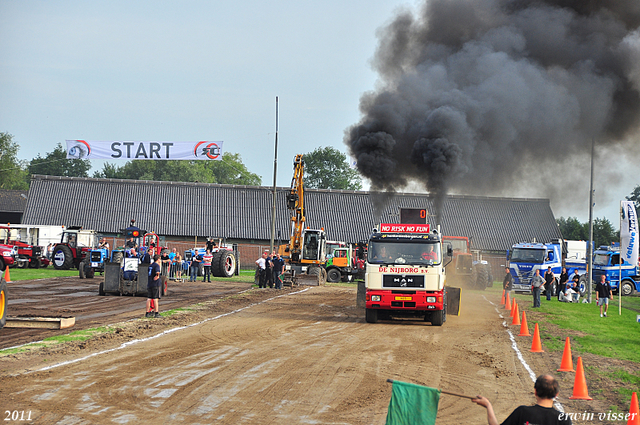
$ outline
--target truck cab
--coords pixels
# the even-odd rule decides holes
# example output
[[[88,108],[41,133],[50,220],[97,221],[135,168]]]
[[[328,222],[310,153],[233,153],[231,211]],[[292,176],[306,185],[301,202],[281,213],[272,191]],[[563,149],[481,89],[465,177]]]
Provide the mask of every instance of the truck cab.
[[[625,260],[621,266],[619,265],[620,259],[620,249],[619,244],[609,246],[601,246],[594,252],[593,269],[592,279],[594,283],[599,282],[602,275],[605,275],[611,286],[614,293],[618,292],[620,287],[622,291],[622,295],[632,295],[634,291],[640,291],[640,277],[637,263],[634,265],[629,263]],[[622,285],[620,285],[620,271],[622,274]]]
[[[567,273],[571,276],[577,271],[581,278],[581,293],[584,294],[584,287],[586,268],[586,241],[571,241],[555,240],[548,243],[522,243],[514,244],[509,252],[508,257],[509,268],[514,279],[513,291],[529,293],[531,289],[531,280],[537,269],[542,277],[550,266],[557,280],[562,271],[562,267],[566,267]]]
[[[435,326],[441,326],[446,320],[447,292],[445,288],[445,266],[452,256],[452,250],[442,251],[442,240],[439,232],[429,232],[429,225],[391,224],[381,224],[381,232],[375,231],[369,238],[365,277],[366,299],[366,321],[373,324],[380,318],[387,319],[392,315],[413,316],[421,317]]]

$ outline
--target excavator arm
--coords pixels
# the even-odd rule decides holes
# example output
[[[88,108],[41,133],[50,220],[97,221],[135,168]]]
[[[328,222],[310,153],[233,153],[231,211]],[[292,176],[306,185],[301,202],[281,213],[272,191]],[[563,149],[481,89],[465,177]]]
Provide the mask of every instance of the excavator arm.
[[[291,214],[291,234],[289,246],[291,260],[295,262],[300,260],[302,248],[302,234],[304,227],[305,220],[303,176],[304,172],[304,164],[302,153],[295,156],[294,165],[294,174],[292,179],[290,191],[287,197],[287,206]]]

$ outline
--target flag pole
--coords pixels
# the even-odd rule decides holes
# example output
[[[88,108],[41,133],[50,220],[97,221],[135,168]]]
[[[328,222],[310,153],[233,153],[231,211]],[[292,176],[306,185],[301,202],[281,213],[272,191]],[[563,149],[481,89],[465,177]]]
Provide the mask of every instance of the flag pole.
[[[477,398],[474,396],[470,396],[452,392],[447,391],[443,390],[439,390],[441,393],[450,395],[462,398],[472,399],[470,400]],[[389,383],[393,383],[395,381],[392,379],[387,379],[388,384]]]
[[[619,267],[619,281],[618,285],[619,303],[619,315],[621,315],[621,308],[622,278],[622,274],[623,252],[622,231],[620,233],[620,244]],[[622,230],[623,222],[623,215],[624,207],[622,201],[620,204],[620,229]]]

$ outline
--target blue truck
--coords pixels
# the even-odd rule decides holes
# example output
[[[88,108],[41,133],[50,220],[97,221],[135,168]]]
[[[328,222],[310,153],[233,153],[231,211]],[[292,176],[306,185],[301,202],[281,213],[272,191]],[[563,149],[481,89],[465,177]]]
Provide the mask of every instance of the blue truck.
[[[540,270],[540,275],[543,276],[550,266],[557,280],[564,265],[570,277],[577,271],[580,276],[580,291],[583,296],[586,289],[586,253],[587,243],[583,241],[569,241],[557,239],[547,243],[539,243],[535,242],[514,244],[508,253],[508,262],[511,273],[514,279],[513,291],[529,293],[531,289],[531,280],[536,270]]]
[[[624,261],[621,268],[619,264],[620,258],[620,250],[619,243],[615,243],[610,246],[601,246],[594,252],[593,271],[593,280],[594,284],[600,281],[602,275],[604,274],[609,282],[614,293],[617,294],[620,287],[622,291],[622,295],[627,296],[640,291],[640,273],[637,261],[635,265]],[[620,270],[622,273],[622,285],[620,286]]]

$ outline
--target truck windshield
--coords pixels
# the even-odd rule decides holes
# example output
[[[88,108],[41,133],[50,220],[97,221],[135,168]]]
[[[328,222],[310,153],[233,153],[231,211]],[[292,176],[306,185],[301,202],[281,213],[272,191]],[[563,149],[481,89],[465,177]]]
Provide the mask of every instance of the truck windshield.
[[[543,249],[518,248],[514,248],[510,260],[512,262],[519,262],[526,263],[543,264],[545,257],[545,250]]]
[[[416,242],[374,242],[372,241],[369,246],[368,257],[368,262],[372,264],[399,264],[422,265],[433,265],[440,264],[441,260],[441,251],[439,243],[422,241]]]
[[[605,266],[609,265],[609,258],[610,258],[608,254],[601,254],[595,253],[594,258],[593,264],[596,265],[601,266]]]

